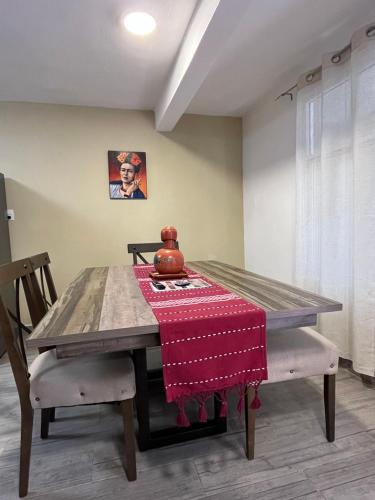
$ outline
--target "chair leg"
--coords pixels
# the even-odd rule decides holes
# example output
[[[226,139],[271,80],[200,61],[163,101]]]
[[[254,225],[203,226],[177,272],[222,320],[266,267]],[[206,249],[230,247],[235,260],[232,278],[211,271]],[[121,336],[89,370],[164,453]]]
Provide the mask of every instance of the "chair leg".
[[[324,399],[325,411],[326,433],[326,437],[329,442],[333,442],[335,439],[335,374],[331,375],[324,375]]]
[[[41,410],[41,430],[40,435],[41,439],[47,439],[48,437],[49,432],[50,414],[50,408],[46,408]]]
[[[135,481],[137,478],[136,466],[135,443],[135,438],[133,416],[133,399],[129,399],[121,402],[121,407],[123,418],[124,431],[125,451],[125,469],[127,477],[129,481]]]
[[[246,438],[246,456],[248,460],[253,460],[255,452],[254,453],[255,443],[255,430],[256,410],[251,409],[250,405],[255,395],[255,389],[251,386],[249,386],[246,391],[245,398],[245,416]]]
[[[25,411],[21,411],[21,440],[20,457],[19,480],[19,496],[22,497],[26,496],[28,492],[29,474],[32,439],[33,417],[33,410],[30,408]]]

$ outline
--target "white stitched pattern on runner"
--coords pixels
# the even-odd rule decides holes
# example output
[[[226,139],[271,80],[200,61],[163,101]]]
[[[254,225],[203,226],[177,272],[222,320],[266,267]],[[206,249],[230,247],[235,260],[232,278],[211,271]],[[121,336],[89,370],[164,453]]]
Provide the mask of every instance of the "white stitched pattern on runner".
[[[205,338],[206,338],[234,333],[242,333],[246,331],[252,330],[260,328],[264,328],[265,324],[261,325],[260,325],[252,327],[242,328],[234,330],[230,330],[221,332],[214,333],[200,336],[188,337],[189,338],[179,339],[175,340],[162,343],[161,342],[161,346],[177,343]]]
[[[267,369],[264,367],[260,368],[250,369],[240,371],[229,375],[221,376],[208,379],[204,380],[187,382],[180,382],[166,385],[165,388],[172,387],[172,386],[191,385],[204,383],[211,382],[217,380],[221,380],[231,378],[238,375],[245,373],[257,371],[261,371]]]
[[[232,293],[227,293],[229,294],[224,294],[211,296],[197,297],[184,298],[166,301],[154,302],[150,302],[151,307],[155,308],[174,307],[185,305],[204,303],[234,300],[244,300]]]
[[[187,289],[189,290],[179,290],[175,291],[173,290],[167,291],[163,291],[164,296],[170,298],[169,301],[191,300],[195,300],[200,301],[196,303],[202,303],[202,298],[209,297],[207,294],[206,289],[200,290]],[[153,304],[152,300],[155,298],[155,294],[161,293],[159,292],[155,292],[151,290],[148,284],[141,283],[141,290],[148,303]],[[244,300],[239,297],[236,297],[236,300]],[[175,305],[170,306],[175,308]],[[225,293],[220,295],[226,295]],[[176,304],[180,306],[180,303]],[[182,296],[186,299],[180,297]],[[161,307],[160,305],[156,307]]]
[[[163,367],[176,366],[184,365],[189,364],[195,363],[216,359],[233,355],[242,354],[251,351],[259,349],[264,348],[263,344],[258,346],[255,346],[250,348],[237,351],[230,352],[206,357],[193,360],[185,361],[170,363],[163,364]]]
[[[159,315],[183,314],[189,312],[206,311],[210,310],[227,308],[238,307],[245,307],[249,306],[249,303],[240,303],[242,304],[238,304],[224,305],[211,307],[195,309],[192,311],[188,309],[179,311],[181,310],[166,312],[160,312]],[[255,308],[254,308],[250,310],[255,310]]]
[[[181,318],[169,319],[160,319],[159,322],[164,324],[167,323],[181,322],[182,321],[198,319],[203,319],[213,317],[221,317],[230,315],[232,316],[254,311],[254,310],[255,309],[251,308],[250,309],[243,311],[245,310],[234,310],[234,311],[215,314],[209,314],[197,316],[190,316]]]

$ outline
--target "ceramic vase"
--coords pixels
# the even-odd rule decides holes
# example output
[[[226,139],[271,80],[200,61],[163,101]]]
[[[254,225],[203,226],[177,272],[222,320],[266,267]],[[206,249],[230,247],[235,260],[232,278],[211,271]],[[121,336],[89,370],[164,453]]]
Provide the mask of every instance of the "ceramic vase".
[[[184,262],[184,255],[176,248],[177,230],[172,226],[166,226],[161,231],[161,239],[164,243],[164,247],[158,250],[154,257],[154,265],[157,272],[161,274],[178,274],[183,270]]]

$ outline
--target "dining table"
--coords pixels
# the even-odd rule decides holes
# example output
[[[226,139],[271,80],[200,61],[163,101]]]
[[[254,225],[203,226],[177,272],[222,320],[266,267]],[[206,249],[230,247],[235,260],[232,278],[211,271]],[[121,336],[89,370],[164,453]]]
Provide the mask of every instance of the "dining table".
[[[142,293],[131,265],[84,268],[52,306],[27,340],[27,346],[42,350],[55,348],[57,358],[77,357],[93,354],[127,351],[132,352],[135,367],[136,387],[136,403],[138,426],[138,446],[141,451],[226,431],[226,417],[219,417],[219,402],[214,399],[214,416],[205,423],[194,422],[189,428],[168,427],[164,429],[152,430],[149,403],[149,391],[150,379],[157,378],[156,374],[147,368],[146,348],[160,346],[159,324]],[[343,308],[341,303],[283,282],[257,274],[232,265],[216,261],[192,261],[185,264],[191,270],[217,283],[248,301],[264,309],[266,316],[266,331],[316,325],[318,314],[339,311]]]

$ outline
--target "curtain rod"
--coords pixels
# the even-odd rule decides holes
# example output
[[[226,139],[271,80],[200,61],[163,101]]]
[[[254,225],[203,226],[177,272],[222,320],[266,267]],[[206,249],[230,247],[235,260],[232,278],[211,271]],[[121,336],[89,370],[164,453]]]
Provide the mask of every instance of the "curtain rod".
[[[344,47],[344,48],[333,54],[330,60],[333,64],[337,64],[341,62],[342,57],[345,52],[351,50],[352,46],[352,41]],[[292,102],[293,98],[293,93],[292,93],[294,89],[298,88],[298,81],[297,83],[285,91],[275,98],[275,102],[280,98],[285,96],[289,96]],[[315,74],[322,71],[322,64],[320,66],[306,73],[305,78],[304,76],[306,82],[309,82],[313,80]],[[369,38],[375,37],[375,24],[370,26],[366,30],[366,36]]]

